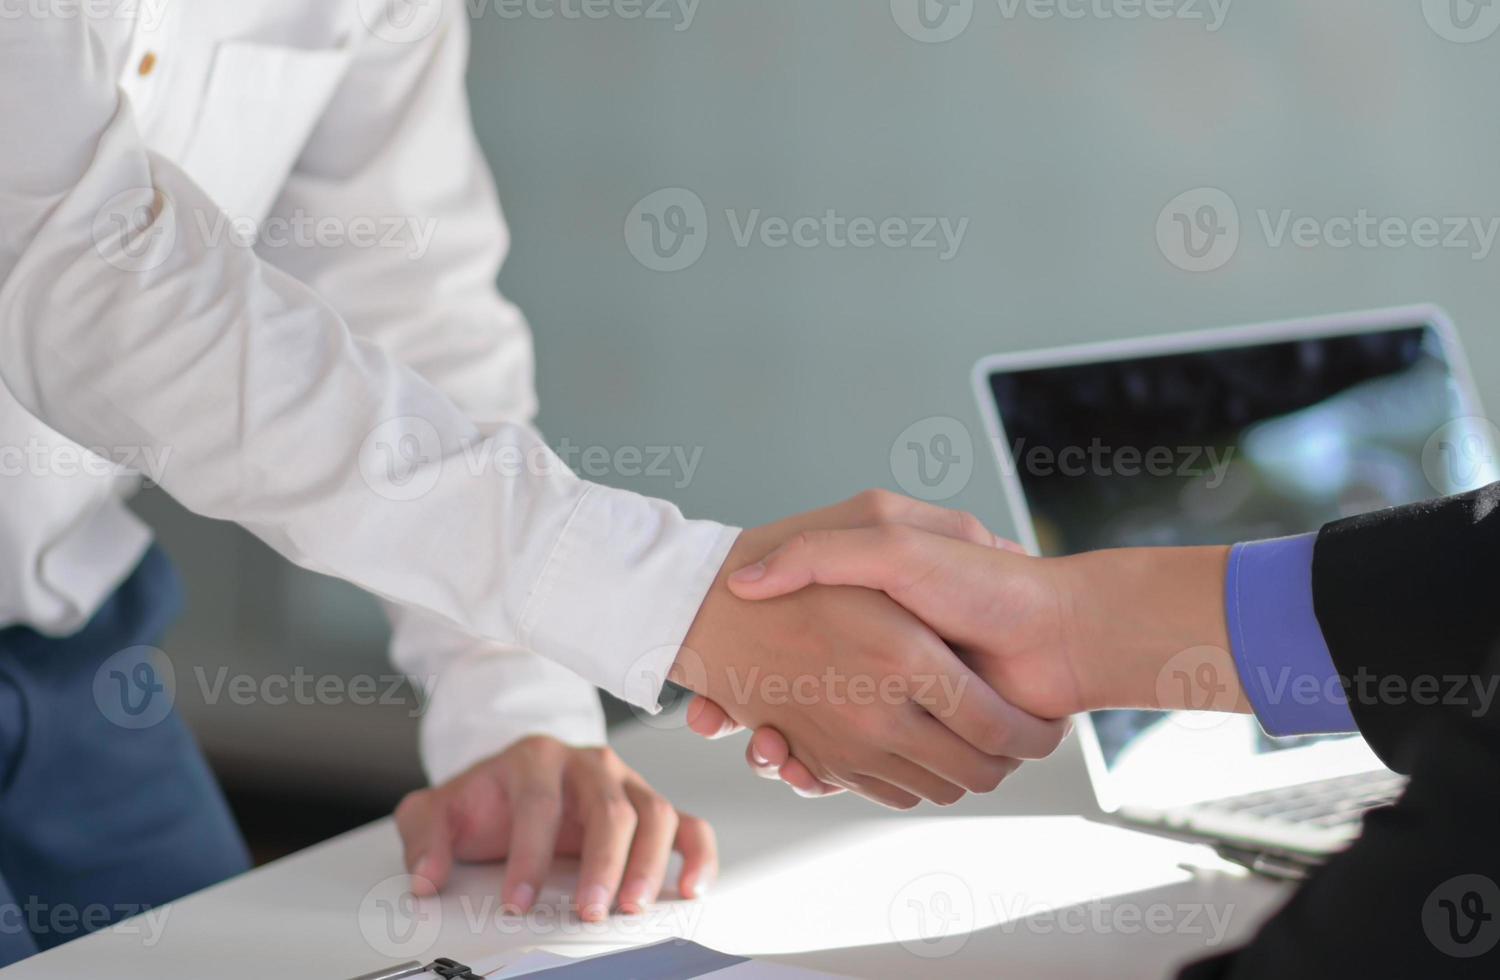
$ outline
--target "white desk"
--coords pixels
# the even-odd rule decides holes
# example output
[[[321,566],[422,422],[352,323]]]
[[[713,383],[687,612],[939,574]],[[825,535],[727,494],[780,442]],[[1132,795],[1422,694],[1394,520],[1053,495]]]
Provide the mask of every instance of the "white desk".
[[[381,821],[3,971],[3,979],[97,977],[149,980],[171,977],[258,980],[274,977],[343,979],[402,959],[442,955],[472,963],[509,949],[538,946],[576,956],[679,934],[710,946],[857,977],[1157,978],[1194,958],[1243,941],[1287,893],[1279,885],[1221,870],[1190,873],[1181,864],[1223,869],[1207,849],[1065,817],[964,815],[1032,810],[1061,784],[1078,793],[1077,751],[1023,771],[993,798],[966,801],[954,815],[926,808],[913,815],[888,814],[854,799],[806,801],[744,772],[738,744],[707,744],[686,733],[640,729],[621,736],[616,749],[680,806],[714,821],[724,854],[723,874],[707,901],[666,903],[648,915],[591,926],[552,913],[573,869],[559,867],[534,914],[516,921],[497,915],[502,866],[464,866],[441,898],[402,903],[398,841],[390,820]]]

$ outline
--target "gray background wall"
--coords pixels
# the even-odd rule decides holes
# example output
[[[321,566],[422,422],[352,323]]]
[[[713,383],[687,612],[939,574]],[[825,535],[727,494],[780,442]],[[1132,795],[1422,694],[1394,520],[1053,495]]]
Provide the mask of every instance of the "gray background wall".
[[[704,0],[687,31],[652,22],[477,19],[473,73],[476,125],[494,164],[516,244],[501,284],[530,314],[537,336],[544,430],[580,444],[674,443],[705,448],[691,486],[623,478],[614,482],[672,497],[693,513],[755,524],[871,486],[895,486],[887,458],[893,440],[912,421],[944,414],[978,425],[965,380],[973,360],[991,352],[1429,299],[1444,303],[1459,321],[1487,388],[1497,383],[1496,256],[1482,262],[1444,251],[1267,248],[1255,210],[1313,215],[1500,216],[1499,135],[1488,97],[1500,79],[1500,42],[1456,46],[1430,31],[1419,4],[1394,0],[1235,3],[1217,33],[1194,21],[1005,19],[996,0],[978,0],[967,32],[945,44],[919,45],[900,31],[885,0]],[[961,252],[945,264],[932,251],[737,248],[723,210],[781,215],[939,215],[970,219]],[[1220,271],[1194,275],[1171,266],[1156,247],[1156,217],[1175,195],[1207,184],[1229,192],[1247,225],[1238,255]],[[693,189],[707,204],[711,238],[701,261],[682,273],[651,273],[624,248],[624,216],[643,195],[669,185]],[[954,502],[1003,527],[997,480],[986,464]]]
[[[612,474],[605,481],[673,499],[692,514],[752,525],[895,481],[888,458],[893,440],[913,421],[951,415],[979,432],[966,375],[976,357],[998,351],[1424,300],[1440,301],[1457,319],[1490,404],[1500,403],[1497,254],[1478,261],[1466,249],[1271,247],[1256,212],[1294,215],[1500,218],[1494,91],[1500,90],[1500,34],[1476,44],[1454,44],[1429,27],[1421,4],[1401,0],[1235,1],[1217,32],[1196,20],[1007,17],[999,0],[973,1],[968,29],[945,44],[920,44],[899,29],[887,0],[702,0],[685,31],[669,21],[506,17],[494,3],[477,3],[471,83],[476,127],[494,168],[515,241],[501,286],[527,310],[536,333],[543,427],[553,444],[703,448],[693,480]],[[382,626],[374,604],[340,585],[294,571],[233,529],[202,524],[153,497],[142,502],[188,569],[193,605],[176,643],[208,663],[324,662],[332,669],[383,671]],[[321,708],[263,718],[263,710],[201,712],[187,705],[220,763],[284,778],[267,760],[335,753],[353,783],[414,780],[409,720],[387,711],[382,724]],[[944,216],[969,223],[959,254],[944,263],[933,250],[737,247],[723,212],[759,209],[765,216]],[[1174,196],[1207,185],[1228,192],[1242,216],[1240,249],[1222,269],[1193,275],[1171,265],[1156,244],[1157,216]],[[683,272],[651,272],[625,246],[626,215],[643,196],[664,187],[691,188],[707,205],[709,240],[701,259]],[[952,502],[1008,530],[993,469],[985,457]]]

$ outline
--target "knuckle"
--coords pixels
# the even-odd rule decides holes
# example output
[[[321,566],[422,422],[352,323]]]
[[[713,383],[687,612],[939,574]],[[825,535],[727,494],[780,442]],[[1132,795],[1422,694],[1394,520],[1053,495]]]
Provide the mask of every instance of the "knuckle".
[[[813,547],[816,539],[812,532],[804,530],[798,532],[787,541],[781,550],[785,553],[795,555],[807,554]]]
[[[607,793],[599,797],[596,804],[595,811],[613,825],[634,827],[638,821],[638,814],[636,809],[622,793]]]
[[[882,523],[896,519],[900,513],[900,496],[890,491],[879,488],[875,488],[862,492],[856,499],[858,508],[871,523]]]
[[[657,823],[675,827],[678,821],[678,816],[675,807],[665,797],[652,793],[641,802],[640,815]]]
[[[553,754],[564,748],[562,744],[554,738],[546,735],[529,735],[515,742],[512,748],[521,753],[531,752],[546,756]]]
[[[994,540],[994,536],[983,523],[972,513],[965,511],[952,511],[958,535],[961,539],[978,544],[991,544]]]
[[[711,855],[717,851],[717,835],[711,823],[701,818],[680,813],[679,835],[687,835],[694,841],[707,853]]]
[[[617,767],[621,762],[612,749],[606,746],[601,747],[588,747],[579,750],[592,765],[604,770],[611,771]]]
[[[416,811],[424,806],[432,791],[425,789],[409,792],[400,800],[395,809],[394,814],[398,823],[405,823],[410,821]]]

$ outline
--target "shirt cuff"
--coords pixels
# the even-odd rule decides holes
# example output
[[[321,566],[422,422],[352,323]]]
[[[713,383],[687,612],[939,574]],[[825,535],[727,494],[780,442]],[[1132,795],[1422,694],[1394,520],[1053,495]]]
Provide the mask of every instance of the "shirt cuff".
[[[596,688],[575,674],[529,651],[477,643],[474,651],[445,665],[437,677],[425,679],[429,693],[421,723],[421,757],[431,785],[438,785],[528,737],[547,736],[575,748],[607,745],[605,716]]]
[[[421,759],[431,784],[437,785],[529,736],[548,736],[573,747],[606,745],[606,719],[595,687],[572,672],[528,650],[474,637],[435,617],[389,603],[385,606],[392,625],[391,658],[421,691],[420,710]]]
[[[629,492],[595,485],[587,489],[558,540],[520,620],[523,645],[539,651],[627,703],[653,714],[660,712],[659,692],[707,593],[740,531],[712,522],[687,520],[669,503]]]
[[[1312,565],[1317,533],[1292,537],[1240,544],[1231,549],[1226,580],[1226,614],[1231,646],[1241,683],[1263,729],[1272,737],[1357,731],[1347,698],[1315,614],[1312,585]]]

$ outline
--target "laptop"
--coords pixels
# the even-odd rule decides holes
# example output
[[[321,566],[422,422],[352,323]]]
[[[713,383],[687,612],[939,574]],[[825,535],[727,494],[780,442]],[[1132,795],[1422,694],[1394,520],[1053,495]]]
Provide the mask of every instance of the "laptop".
[[[975,366],[973,381],[1020,541],[1032,554],[1054,556],[1112,547],[1224,544],[1308,532],[1341,517],[1476,488],[1500,479],[1494,426],[1486,421],[1456,331],[1441,309],[1421,306],[986,357]],[[1090,779],[1100,807],[1123,822],[1215,843],[1224,854],[1267,873],[1296,877],[1353,841],[1365,813],[1395,801],[1405,782],[1384,767],[1359,735],[1269,738],[1251,716],[1130,710],[1095,712],[1076,720]]]

